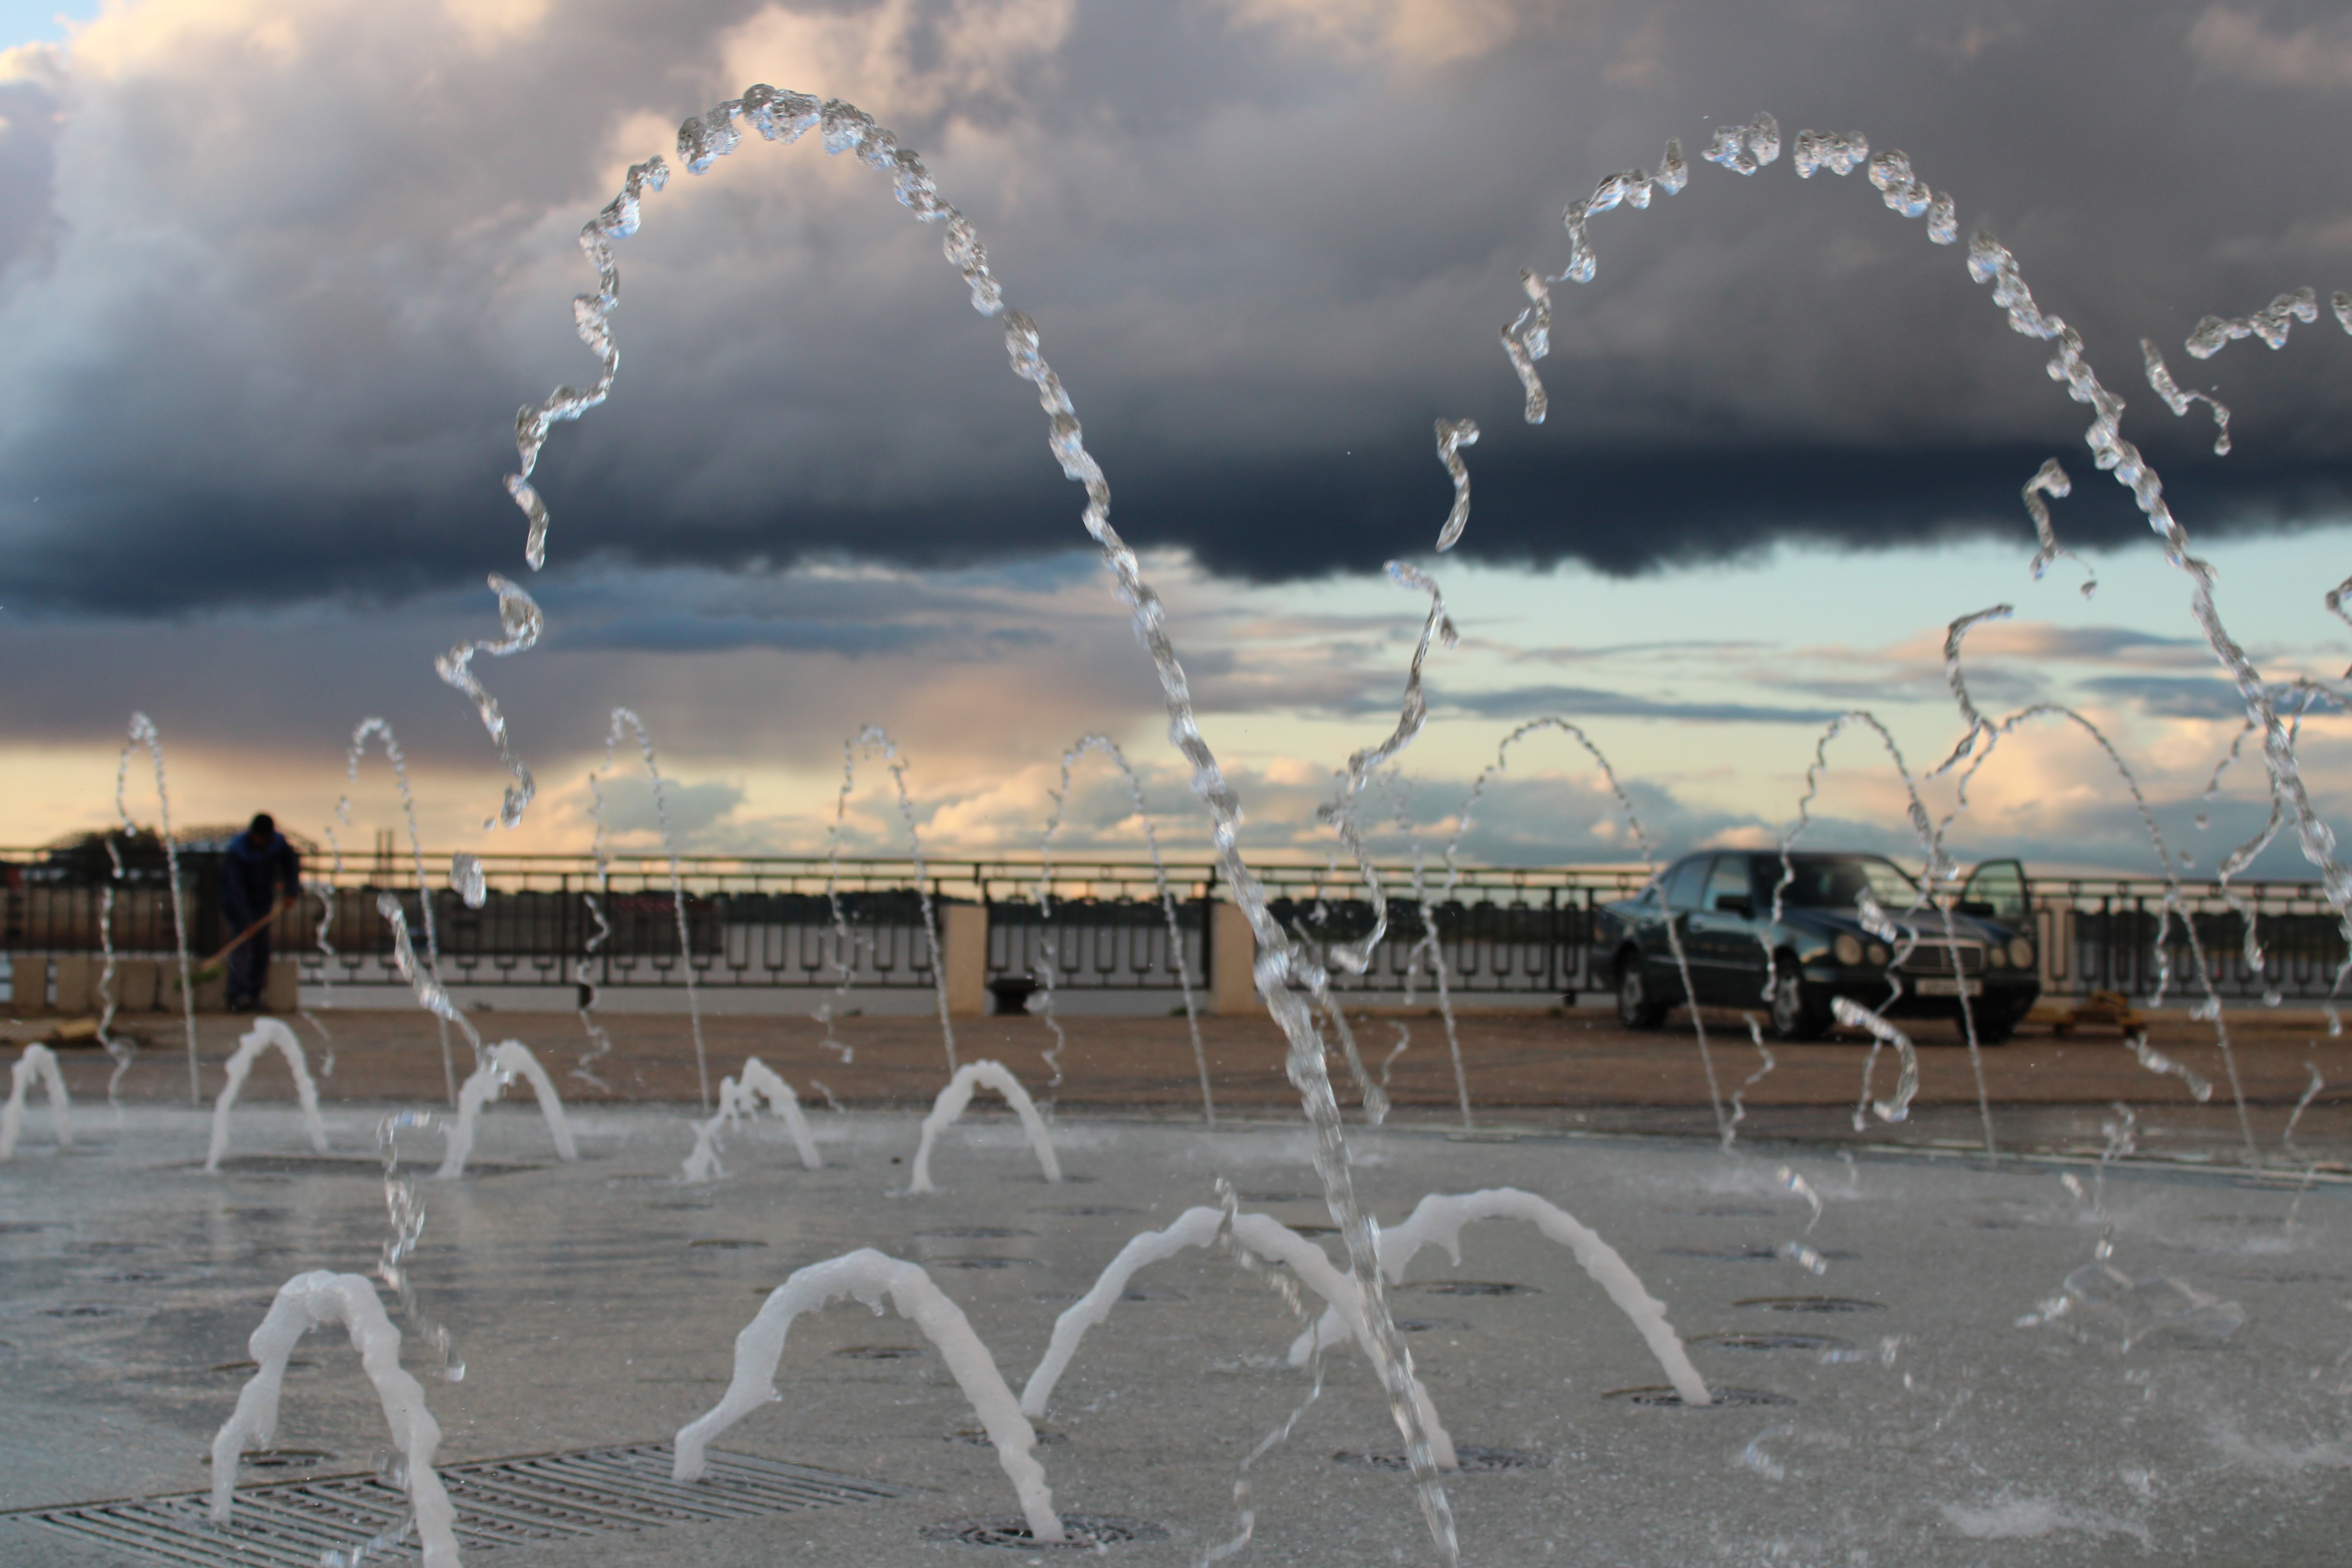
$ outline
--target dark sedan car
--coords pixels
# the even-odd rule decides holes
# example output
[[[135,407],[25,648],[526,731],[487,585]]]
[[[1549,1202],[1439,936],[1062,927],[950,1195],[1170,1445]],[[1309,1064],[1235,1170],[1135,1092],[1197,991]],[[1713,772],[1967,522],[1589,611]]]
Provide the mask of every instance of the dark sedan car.
[[[1925,897],[1914,879],[1882,856],[1849,853],[1791,853],[1785,866],[1779,852],[1705,852],[1682,858],[1633,898],[1605,906],[1596,922],[1597,956],[1615,982],[1620,1019],[1629,1028],[1655,1029],[1688,990],[1701,1005],[1769,1008],[1772,1033],[1780,1040],[1815,1040],[1831,1026],[1834,998],[1844,996],[1885,1016],[1960,1018],[1963,992],[1980,1043],[2004,1041],[2039,998],[2029,886],[2019,862],[1990,862],[1977,867],[1948,910]]]

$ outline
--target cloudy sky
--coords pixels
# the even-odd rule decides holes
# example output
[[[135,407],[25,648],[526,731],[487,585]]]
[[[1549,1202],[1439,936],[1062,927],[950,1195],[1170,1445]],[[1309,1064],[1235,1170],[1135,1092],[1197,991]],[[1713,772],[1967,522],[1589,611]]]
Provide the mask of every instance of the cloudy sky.
[[[1203,714],[1268,852],[1324,854],[1313,812],[1349,753],[1386,736],[1426,604],[1381,575],[1391,558],[1435,573],[1463,635],[1427,664],[1433,723],[1382,799],[1389,850],[1445,830],[1504,734],[1533,717],[1567,716],[1611,754],[1660,846],[1764,840],[1791,816],[1824,726],[1866,706],[1924,768],[1958,735],[1940,658],[1948,622],[2002,601],[2017,612],[1969,643],[1979,703],[2070,702],[2112,733],[2169,829],[2208,864],[2261,794],[2243,769],[2200,833],[2199,794],[2238,720],[2157,541],[2082,443],[2086,416],[1966,270],[1967,235],[1995,233],[2116,392],[2266,675],[2340,675],[2352,638],[2321,597],[2352,570],[2352,346],[2327,301],[2352,283],[2352,182],[2338,154],[2352,99],[2352,23],[2325,5],[2088,3],[1518,4],[1509,0],[112,0],[101,10],[0,5],[0,839],[24,844],[105,821],[128,716],[152,714],[171,752],[176,819],[219,822],[264,806],[315,837],[342,789],[342,739],[370,714],[397,727],[436,848],[579,850],[609,711],[632,706],[660,745],[690,848],[785,852],[822,848],[846,736],[873,722],[898,737],[930,848],[995,854],[1034,844],[1065,747],[1092,730],[1127,745],[1178,853],[1202,847],[1146,660],[1089,547],[1031,389],[885,177],[806,141],[743,149],[646,201],[643,232],[619,244],[621,371],[610,403],[551,434],[538,476],[555,518],[539,572],[506,491],[516,405],[596,373],[572,328],[580,226],[686,119],[757,82],[852,100],[896,132],[980,230],[1009,299],[1036,320],[1171,618]],[[2074,731],[2026,730],[1978,779],[1960,847],[2090,867],[2150,864],[2113,769]],[[1626,833],[1580,752],[1535,737],[1486,797],[1466,843],[1493,862],[1624,857]],[[1703,159],[1715,131],[1764,110],[1783,131],[1859,131],[1952,199],[1963,244],[1939,247],[1857,173],[1799,179],[1790,152],[1747,177]],[[1555,284],[1547,421],[1531,426],[1498,333],[1524,304],[1520,270],[1568,267],[1560,209],[1613,171],[1655,168],[1677,137],[1688,188],[1591,218],[1595,277]],[[549,619],[536,651],[480,664],[543,791],[518,831],[484,834],[505,776],[470,706],[434,677],[435,654],[499,630],[489,572],[522,580]],[[1848,732],[1830,747],[1822,841],[1901,844],[1900,788],[1876,747]],[[2036,580],[2021,485],[2053,455],[2076,481],[2054,524],[2079,554]],[[2191,359],[2190,330],[2310,285],[2318,319]],[[1122,796],[1090,761],[1067,842],[1114,853],[1140,848]],[[1452,496],[1433,422],[1475,418],[1472,518],[1458,549],[1433,550]],[[2142,375],[2140,340],[2234,412],[2227,457],[2201,405],[2175,419]],[[2352,802],[2341,721],[2314,720],[2305,757],[2336,820]],[[385,769],[371,759],[352,797],[358,832],[397,820]],[[860,841],[890,847],[882,796],[860,784]],[[644,842],[644,793],[617,786],[615,814]]]

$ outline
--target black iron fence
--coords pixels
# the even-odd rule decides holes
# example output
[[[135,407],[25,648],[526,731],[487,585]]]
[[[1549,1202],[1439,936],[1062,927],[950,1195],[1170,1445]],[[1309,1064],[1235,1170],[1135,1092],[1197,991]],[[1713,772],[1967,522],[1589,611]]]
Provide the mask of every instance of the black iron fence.
[[[937,928],[985,911],[985,972],[991,980],[1036,973],[1050,962],[1061,988],[1174,992],[1182,974],[1205,993],[1213,975],[1217,908],[1230,902],[1214,867],[1195,862],[1168,867],[1166,893],[1148,863],[1057,860],[1044,888],[1038,862],[938,860],[867,859],[681,857],[684,941],[666,857],[614,857],[601,874],[588,856],[485,856],[486,897],[472,907],[446,885],[447,858],[428,859],[430,890],[419,894],[414,860],[402,856],[305,868],[310,893],[272,929],[277,952],[299,956],[307,983],[397,984],[380,894],[394,894],[422,950],[427,914],[446,983],[472,986],[679,987],[689,965],[698,987],[822,988],[849,978],[857,988],[926,989],[937,981],[921,894],[928,892]],[[2156,879],[2046,878],[2033,883],[2035,937],[2049,994],[2200,995],[2191,932],[2216,989],[2231,999],[2327,998],[2347,958],[2342,927],[2313,883],[2189,883],[2174,896]],[[1390,929],[1363,976],[1334,967],[1335,985],[1349,994],[1434,993],[1438,960],[1452,992],[1475,998],[1552,997],[1608,989],[1607,957],[1592,949],[1595,909],[1638,889],[1643,873],[1622,866],[1465,869],[1451,888],[1432,870],[1418,887],[1410,867],[1381,868],[1391,902]],[[26,956],[98,952],[102,917],[118,955],[156,956],[173,950],[170,889],[160,861],[113,877],[102,859],[0,851],[0,951]],[[1370,932],[1373,912],[1355,877],[1312,865],[1261,867],[1277,920],[1325,952]],[[192,852],[180,860],[189,949],[200,958],[227,940],[218,905],[219,855]],[[2259,943],[2259,967],[2247,952],[2249,916]]]

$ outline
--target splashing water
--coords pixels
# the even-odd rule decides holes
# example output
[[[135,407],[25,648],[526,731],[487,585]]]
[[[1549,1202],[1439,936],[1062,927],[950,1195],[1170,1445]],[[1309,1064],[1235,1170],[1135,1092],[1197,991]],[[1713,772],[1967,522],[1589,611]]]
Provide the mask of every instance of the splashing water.
[[[2150,1005],[2159,1005],[2171,981],[2170,950],[2167,938],[2175,919],[2179,920],[2206,1001],[2192,1016],[2213,1022],[2236,1108],[2248,1164],[2260,1162],[2219,992],[2195,922],[2181,915],[2185,894],[2179,878],[2183,858],[2170,852],[2139,781],[2109,737],[2093,721],[2073,709],[2052,704],[2032,704],[1996,722],[1983,718],[1967,700],[1959,663],[1965,632],[1976,624],[2008,614],[2009,606],[2000,606],[1956,620],[1946,642],[1948,676],[1972,727],[1937,772],[1943,773],[1974,752],[1969,767],[1958,775],[1954,809],[1936,829],[1939,840],[1968,804],[1968,791],[1977,773],[1989,763],[1999,742],[2030,719],[2061,717],[2087,736],[2109,762],[2130,796],[2167,885],[2155,939],[2157,983]],[[2259,971],[2262,962],[2250,907],[2227,883],[2226,874],[2221,883],[2224,897],[2247,918],[2247,952]],[[2225,864],[2233,872],[2244,863],[2234,856]],[[1979,737],[1985,742],[1980,752],[1974,749]]]
[[[719,1161],[719,1128],[739,1126],[744,1115],[756,1115],[760,1100],[764,1096],[770,1111],[783,1119],[805,1170],[820,1170],[824,1166],[791,1085],[755,1056],[747,1058],[738,1076],[722,1078],[718,1112],[697,1128],[697,1144],[684,1164],[681,1179],[689,1185],[714,1181],[725,1174]],[[820,1083],[814,1086],[832,1098]]]
[[[1509,732],[1498,745],[1495,760],[1481,770],[1456,812],[1456,826],[1443,852],[1448,873],[1437,897],[1443,902],[1459,883],[1459,848],[1473,822],[1475,807],[1490,783],[1506,769],[1512,748],[1529,736],[1544,730],[1558,731],[1576,742],[1591,759],[1616,802],[1634,844],[1646,876],[1656,876],[1656,859],[1652,843],[1612,763],[1582,728],[1565,718],[1554,716],[1530,720]],[[1704,1019],[1696,1007],[1690,1009],[1693,1029],[1709,1092],[1719,1140],[1728,1148],[1730,1122],[1720,1090]],[[1666,925],[1669,946],[1685,998],[1696,996],[1689,965],[1675,922]],[[1450,1045],[1454,1045],[1457,1084],[1463,1082],[1463,1071],[1449,1006],[1445,1010]],[[1427,939],[1433,943],[1435,927],[1433,921]]]
[[[915,810],[906,781],[907,762],[883,727],[867,724],[844,742],[843,781],[836,797],[835,816],[828,831],[826,894],[835,932],[835,965],[843,977],[835,991],[835,1002],[845,1000],[854,986],[856,948],[839,894],[839,867],[848,802],[855,787],[856,760],[861,754],[880,756],[891,778],[913,867],[919,911],[931,963],[936,1007],[950,1071],[958,1071],[957,1052],[947,988],[946,965],[929,877],[925,864]],[[830,1003],[818,1015],[826,1030],[826,1042],[841,1052],[845,1065],[851,1059],[847,1049],[831,1039],[834,1009]]]
[[[2294,322],[2315,323],[2318,313],[2315,289],[2307,287],[2277,296],[2269,305],[2245,317],[2229,318],[2209,315],[2200,320],[2185,343],[2188,353],[2200,361],[2211,358],[2229,343],[2248,337],[2258,337],[2274,351],[2286,346]]]
[[[110,833],[102,840],[110,862],[110,879],[102,891],[98,924],[103,956],[99,987],[101,1007],[95,1037],[115,1063],[108,1082],[107,1098],[119,1129],[122,1123],[122,1112],[118,1094],[120,1082],[136,1056],[136,1047],[129,1039],[114,1036],[111,1027],[119,1007],[112,989],[118,963],[111,930],[116,885],[126,876],[115,834]]]
[[[2160,478],[2119,427],[2125,403],[2103,384],[2086,358],[2081,335],[2062,319],[2039,308],[2011,251],[1981,230],[1969,242],[1966,263],[1972,280],[1990,287],[1991,298],[2016,333],[2054,344],[2048,374],[2095,415],[2083,436],[2097,467],[2125,487],[2164,544],[2166,559],[2189,580],[2192,613],[2209,647],[2236,687],[2252,723],[2263,737],[2263,756],[2273,792],[2293,821],[2304,857],[2317,870],[2326,898],[2348,940],[2352,942],[2352,873],[2337,860],[2336,837],[2312,806],[2288,727],[2258,669],[2222,623],[2212,596],[2213,569],[2191,554],[2189,536],[2163,498]],[[1927,237],[1940,246],[1958,239],[1950,199],[1931,194],[1901,154],[1883,153],[1870,161],[1870,175],[1890,208],[1907,217],[1928,216]],[[2315,320],[2315,301],[2308,290],[2280,297],[2265,310],[2245,319],[2208,318],[2187,345],[2192,357],[2202,359],[2239,336],[2254,335],[2283,347],[2292,319]],[[1759,128],[1777,148],[1777,130],[1761,115],[1747,131],[1719,131],[1709,157],[1739,173],[1769,161],[1754,143]],[[2250,1158],[2256,1158],[2241,1092],[2237,1096]],[[2219,1024],[2221,1009],[2217,995],[2201,1010]],[[2223,1051],[2234,1090],[2238,1089],[2234,1062],[2224,1036]],[[2200,976],[2210,988],[2210,974],[2199,953]],[[2046,523],[2046,511],[2037,511],[2037,528]],[[2055,540],[2044,530],[2045,549]],[[2187,931],[2195,948],[2194,924]]]
[[[1792,1436],[1797,1429],[1792,1423],[1780,1423],[1767,1427],[1749,1441],[1733,1459],[1735,1467],[1749,1469],[1769,1481],[1778,1482],[1785,1479],[1785,1468],[1763,1451],[1761,1445],[1769,1440]]]
[[[307,1136],[314,1152],[324,1155],[328,1149],[328,1139],[319,1107],[318,1095],[299,1040],[289,1027],[277,1019],[262,1018],[240,1039],[239,1045],[226,1064],[226,1082],[215,1105],[208,1152],[204,1169],[215,1174],[228,1145],[230,1113],[257,1060],[273,1046],[285,1059],[294,1082]]]
[[[126,798],[128,771],[133,748],[143,745],[149,754],[155,784],[161,826],[159,835],[165,854],[186,1049],[191,1105],[201,1103],[194,1002],[184,903],[176,841],[173,834],[163,751],[159,731],[146,714],[133,713],[119,759],[116,795],[117,816],[127,831],[138,831],[128,813]]]
[[[1742,1019],[1749,1033],[1751,1043],[1761,1060],[1761,1063],[1731,1095],[1729,1115],[1722,1129],[1719,1145],[1725,1153],[1730,1153],[1737,1135],[1736,1129],[1745,1116],[1744,1096],[1746,1092],[1774,1071],[1777,1064],[1772,1053],[1766,1045],[1760,1021],[1752,1014],[1743,1014]]]
[[[2186,416],[2194,402],[2205,402],[2211,411],[2216,429],[2213,449],[2216,455],[2227,455],[2232,448],[2229,433],[2231,412],[2227,406],[2205,392],[2181,390],[2175,381],[2156,342],[2144,338],[2141,341],[2146,376],[2150,386],[2176,416]]]
[[[602,772],[610,773],[625,726],[635,730],[639,750],[650,779],[656,821],[667,862],[668,876],[698,1075],[699,1106],[706,1115],[710,1112],[710,1093],[703,1024],[696,977],[696,967],[678,854],[667,806],[666,786],[646,727],[635,713],[625,707],[614,707],[605,744]],[[604,831],[602,792],[592,772],[597,821],[598,884],[601,892],[607,884],[602,842]],[[609,1038],[601,1040],[604,1050],[610,1050]],[[592,1036],[602,1032],[591,1022]]]
[[[283,1378],[294,1347],[308,1330],[339,1322],[344,1326],[380,1401],[387,1424],[405,1460],[403,1472],[425,1568],[459,1568],[454,1507],[432,1466],[443,1433],[425,1403],[423,1388],[400,1365],[401,1339],[365,1277],[315,1270],[294,1278],[282,1286],[247,1346],[257,1369],[241,1391],[236,1409],[212,1444],[211,1523],[222,1529],[231,1525],[238,1458],[247,1448],[266,1446],[274,1437]],[[378,1536],[342,1562],[352,1563],[385,1538]],[[390,1533],[395,1539],[408,1528],[405,1520]]]
[[[2308,1171],[2315,1171],[2318,1161],[2296,1146],[2294,1138],[2295,1129],[2305,1112],[2326,1087],[2326,1082],[2315,1061],[2306,1061],[2305,1065],[2309,1077],[2307,1087],[2297,1101],[2281,1134],[2281,1150],[2291,1159],[2305,1164]]]
[[[605,911],[610,894],[610,861],[606,847],[608,826],[604,814],[605,802],[599,776],[602,769],[592,768],[585,779],[591,796],[590,814],[593,828],[591,845],[593,866],[589,886],[582,896],[593,925],[573,965],[578,1013],[591,1047],[574,1064],[570,1075],[605,1092],[611,1088],[593,1070],[593,1064],[610,1054],[614,1048],[610,1035],[595,1016],[601,990],[595,979],[596,960],[613,934]]]
[[[2133,1051],[2141,1066],[2153,1072],[2179,1077],[2197,1103],[2203,1103],[2210,1100],[2212,1091],[2211,1083],[2187,1066],[2166,1056],[2150,1046],[2145,1030],[2126,1035],[2123,1044]]]
[[[2094,597],[2097,585],[2096,574],[2087,561],[2058,542],[2046,498],[2064,498],[2072,494],[2072,481],[2058,459],[2049,457],[2022,487],[2021,498],[2036,532],[2041,548],[2030,564],[2031,574],[2038,581],[2058,558],[2073,559],[2083,569],[2085,578],[2079,590],[2084,600]]]
[[[1783,1188],[1807,1203],[1811,1213],[1805,1232],[1808,1236],[1817,1228],[1823,1215],[1823,1205],[1820,1195],[1801,1175],[1787,1166],[1780,1166],[1776,1172],[1776,1179]]]
[[[1639,1277],[1609,1242],[1561,1208],[1536,1195],[1514,1188],[1498,1188],[1464,1194],[1425,1196],[1402,1223],[1380,1230],[1381,1265],[1391,1281],[1402,1282],[1414,1256],[1425,1247],[1441,1247],[1458,1267],[1461,1260],[1461,1230],[1470,1224],[1496,1218],[1532,1223],[1545,1239],[1568,1249],[1579,1265],[1633,1326],[1685,1405],[1706,1406],[1712,1398],[1659,1301],[1650,1295]],[[1345,1330],[1337,1308],[1325,1313],[1313,1333],[1292,1344],[1291,1364],[1302,1364],[1310,1340],[1334,1343]]]
[[[1013,1484],[1034,1544],[1060,1544],[1066,1538],[1042,1468],[1033,1455],[1036,1435],[963,1313],[918,1266],[868,1249],[799,1269],[769,1296],[753,1320],[737,1337],[732,1379],[721,1403],[676,1433],[673,1479],[683,1484],[703,1478],[707,1444],[747,1415],[779,1397],[774,1386],[776,1371],[793,1320],[843,1296],[855,1297],[879,1316],[885,1297],[933,1343],[987,1432],[1002,1469]]]
[[[1127,784],[1133,813],[1141,824],[1169,936],[1171,961],[1177,973],[1200,1085],[1204,1124],[1213,1129],[1215,1118],[1209,1070],[1199,1024],[1199,1009],[1176,903],[1141,783],[1117,742],[1108,736],[1088,733],[1062,755],[1059,789],[1053,792],[1054,808],[1040,841],[1041,869],[1036,889],[1045,954],[1041,1013],[1056,1041],[1048,1058],[1055,1087],[1062,1081],[1058,1057],[1066,1042],[1054,1008],[1060,960],[1051,922],[1052,843],[1065,819],[1075,764],[1089,751],[1102,754],[1112,763]],[[1203,943],[1211,939],[1204,928]]]
[[[429,968],[418,963],[404,910],[396,895],[387,891],[378,894],[377,907],[380,916],[390,925],[393,934],[394,967],[402,979],[409,985],[420,1006],[436,1018],[457,1025],[473,1047],[478,1063],[486,1062],[481,1037]]]
[[[1916,1048],[1906,1034],[1877,1013],[1848,998],[1841,997],[1832,999],[1833,1014],[1840,1024],[1868,1031],[1873,1042],[1864,1062],[1861,1096],[1853,1113],[1853,1124],[1856,1132],[1867,1128],[1865,1108],[1875,1113],[1885,1123],[1895,1124],[1905,1121],[1918,1085],[1918,1067]],[[1891,1099],[1873,1101],[1870,1094],[1871,1072],[1882,1044],[1894,1047],[1900,1056],[1900,1068],[1896,1088]]]
[[[487,583],[497,593],[504,638],[461,643],[435,661],[438,677],[472,701],[486,730],[499,747],[502,760],[515,781],[506,789],[499,814],[484,821],[484,829],[518,827],[536,791],[531,772],[515,749],[504,716],[496,701],[473,673],[472,661],[478,653],[503,658],[533,648],[544,632],[544,614],[527,592],[499,573],[490,573]]]
[[[486,905],[488,894],[487,875],[483,865],[478,857],[464,852],[453,853],[448,883],[450,889],[457,893],[467,909],[480,909]]]
[[[0,1104],[0,1161],[12,1157],[20,1132],[23,1113],[30,1084],[37,1078],[46,1092],[53,1135],[60,1150],[73,1147],[69,1098],[54,1052],[46,1044],[32,1042],[26,1045],[12,1071],[10,1091],[5,1104]]]
[[[462,1089],[457,1115],[447,1130],[446,1155],[436,1179],[451,1180],[462,1175],[475,1140],[477,1121],[481,1110],[520,1075],[530,1082],[560,1159],[570,1164],[577,1159],[576,1148],[562,1103],[548,1074],[524,1043],[509,1039],[489,1049],[484,1065],[470,1075]]]
[[[1467,419],[1453,420],[1441,419],[1435,422],[1436,450],[1454,488],[1452,506],[1436,540],[1435,549],[1441,552],[1450,550],[1461,537],[1468,519],[1470,509],[1470,482],[1466,465],[1459,455],[1461,447],[1476,444],[1480,433],[1475,421]]]
[[[331,1009],[337,1005],[332,987],[338,955],[331,936],[337,908],[337,893],[343,873],[342,852],[332,823],[323,829],[331,857],[329,877],[306,884],[306,891],[320,899],[320,917],[313,938],[320,956],[320,1009]],[[300,1016],[318,1032],[325,1048],[319,1072],[322,1078],[332,1076],[336,1055],[333,1032],[308,1009],[300,1010]]]
[[[384,1199],[391,1233],[381,1249],[375,1275],[394,1294],[402,1313],[438,1357],[440,1380],[457,1384],[466,1376],[466,1365],[447,1328],[425,1312],[418,1301],[407,1264],[420,1241],[428,1211],[412,1179],[400,1172],[396,1135],[403,1131],[441,1129],[443,1121],[429,1112],[406,1111],[390,1113],[378,1122],[377,1143],[383,1162]]]
[[[1318,1343],[1309,1359],[1310,1386],[1305,1398],[1244,1457],[1238,1467],[1233,1491],[1237,1533],[1202,1552],[1195,1568],[1205,1568],[1236,1555],[1253,1541],[1256,1518],[1248,1475],[1256,1460],[1287,1441],[1300,1421],[1319,1398],[1324,1384],[1324,1364]],[[1288,1274],[1267,1266],[1256,1255],[1234,1240],[1234,1228],[1239,1219],[1238,1197],[1231,1184],[1220,1176],[1215,1188],[1224,1220],[1213,1245],[1228,1255],[1239,1269],[1274,1291],[1295,1318],[1306,1314],[1297,1281]]]
[[[1361,1294],[1350,1276],[1335,1269],[1318,1246],[1265,1214],[1243,1214],[1230,1207],[1188,1208],[1167,1228],[1133,1236],[1083,1297],[1057,1319],[1048,1347],[1025,1385],[1021,1406],[1033,1416],[1041,1416],[1087,1331],[1107,1321],[1136,1271],[1192,1248],[1226,1243],[1288,1270],[1295,1281],[1325,1300],[1333,1339],[1350,1334],[1370,1361],[1375,1342]],[[1432,1463],[1448,1470],[1457,1467],[1452,1444],[1417,1378],[1406,1391],[1432,1443]],[[1292,1364],[1306,1365],[1315,1353],[1320,1323],[1292,1347]]]
[[[381,717],[369,716],[355,727],[346,750],[347,782],[355,788],[369,739],[379,739],[392,770],[403,809],[427,958],[426,976],[443,1005],[428,1002],[424,988],[417,991],[420,1002],[436,1016],[448,1100],[453,1106],[457,1103],[458,1088],[447,1023],[457,1021],[474,1048],[477,1069],[481,1065],[481,1039],[449,1002],[441,986],[437,927],[411,785],[406,772],[404,754],[391,724]],[[407,938],[405,918],[394,895],[380,892],[377,907],[395,925],[395,956],[402,956],[399,973],[415,987],[415,953]],[[349,793],[338,798],[334,817],[344,826],[352,825]],[[341,851],[337,847],[336,863],[341,868]]]
[[[998,1061],[981,1060],[961,1066],[940,1092],[930,1112],[924,1119],[908,1190],[910,1195],[937,1192],[929,1177],[929,1159],[936,1137],[955,1121],[969,1105],[976,1088],[986,1087],[998,1092],[1016,1113],[1047,1183],[1059,1184],[1062,1176],[1047,1129],[1024,1085]]]

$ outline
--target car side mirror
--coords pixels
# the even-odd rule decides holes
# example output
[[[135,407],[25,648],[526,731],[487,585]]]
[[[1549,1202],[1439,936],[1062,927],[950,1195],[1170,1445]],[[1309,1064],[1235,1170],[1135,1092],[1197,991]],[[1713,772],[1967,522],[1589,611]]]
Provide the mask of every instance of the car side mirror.
[[[1714,909],[1719,913],[1734,914],[1744,918],[1753,918],[1753,903],[1749,897],[1733,894],[1718,894],[1714,902]]]

